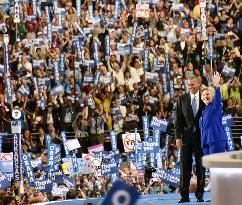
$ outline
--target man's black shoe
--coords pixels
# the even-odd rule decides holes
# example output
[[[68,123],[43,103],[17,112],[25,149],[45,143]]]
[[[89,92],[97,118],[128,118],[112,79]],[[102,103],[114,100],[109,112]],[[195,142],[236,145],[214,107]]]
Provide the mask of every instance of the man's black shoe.
[[[203,198],[199,198],[198,197],[197,202],[204,202],[204,199]]]
[[[183,203],[190,202],[190,199],[188,198],[181,198],[178,203]]]

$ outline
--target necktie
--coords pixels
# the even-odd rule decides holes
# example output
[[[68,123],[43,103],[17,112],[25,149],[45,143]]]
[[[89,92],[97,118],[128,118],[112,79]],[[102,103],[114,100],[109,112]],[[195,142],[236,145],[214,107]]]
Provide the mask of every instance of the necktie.
[[[196,97],[194,94],[194,97],[192,101],[192,108],[194,116],[196,116],[197,112],[197,104]]]

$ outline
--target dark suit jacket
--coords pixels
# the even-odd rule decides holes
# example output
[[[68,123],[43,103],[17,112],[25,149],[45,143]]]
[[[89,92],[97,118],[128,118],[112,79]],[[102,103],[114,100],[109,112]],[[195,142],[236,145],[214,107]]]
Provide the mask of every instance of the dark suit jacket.
[[[203,109],[205,105],[200,98],[199,107],[199,108],[196,116],[194,117],[192,109],[190,93],[186,93],[186,94],[178,98],[176,107],[175,112],[174,125],[174,129],[175,135],[177,139],[182,139],[184,144],[185,143],[189,143],[194,142],[194,138],[195,136],[194,131],[194,127],[196,128],[196,132],[195,133],[199,136],[200,136],[199,125],[199,119],[201,115]]]
[[[58,109],[54,107],[52,107],[52,113],[53,121],[55,128],[59,130],[60,126],[58,115],[59,113],[58,114]],[[47,115],[48,111],[47,108],[46,108],[43,113],[43,121],[45,130],[47,131],[47,126],[48,128],[47,121]]]

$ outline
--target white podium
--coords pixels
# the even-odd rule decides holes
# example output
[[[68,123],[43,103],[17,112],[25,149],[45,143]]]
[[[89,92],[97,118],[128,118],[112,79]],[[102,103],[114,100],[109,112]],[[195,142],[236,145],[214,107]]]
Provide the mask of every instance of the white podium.
[[[238,205],[242,204],[242,151],[237,151],[233,152],[228,152],[204,156],[202,160],[203,162],[203,166],[210,169],[211,189],[212,201],[211,199],[213,205]]]

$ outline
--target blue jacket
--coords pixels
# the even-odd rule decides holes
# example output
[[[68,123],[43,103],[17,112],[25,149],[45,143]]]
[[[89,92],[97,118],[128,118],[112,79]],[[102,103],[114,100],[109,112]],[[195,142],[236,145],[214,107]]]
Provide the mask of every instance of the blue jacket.
[[[202,114],[199,120],[199,126],[201,133],[201,146],[208,145],[220,141],[226,141],[226,135],[224,129],[222,125],[222,107],[220,90],[219,88],[215,88],[215,93],[213,101],[203,108]]]

